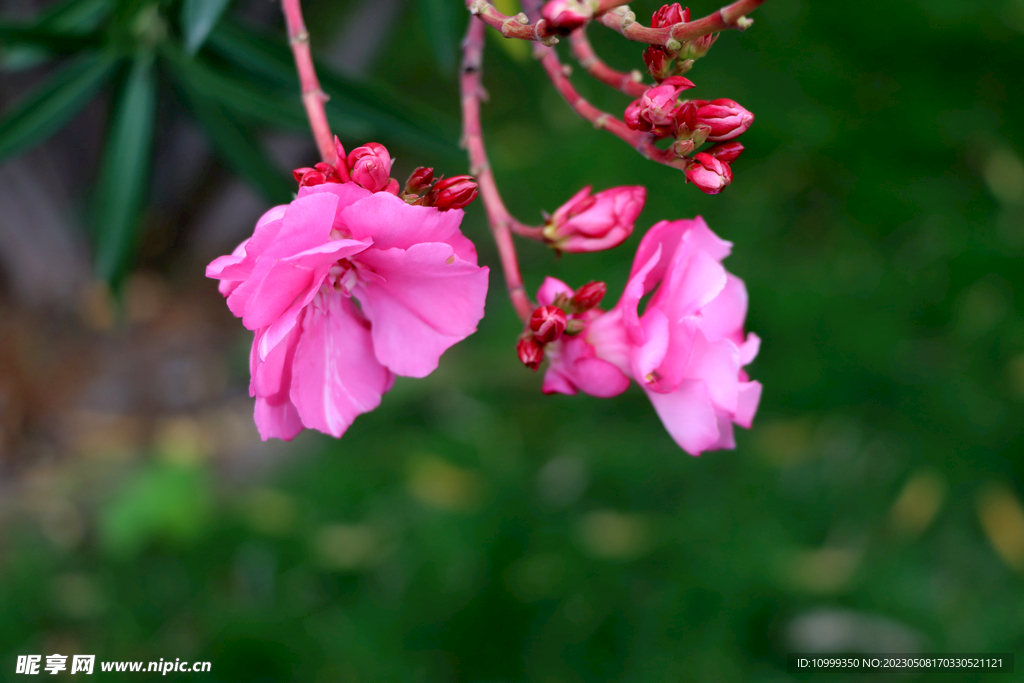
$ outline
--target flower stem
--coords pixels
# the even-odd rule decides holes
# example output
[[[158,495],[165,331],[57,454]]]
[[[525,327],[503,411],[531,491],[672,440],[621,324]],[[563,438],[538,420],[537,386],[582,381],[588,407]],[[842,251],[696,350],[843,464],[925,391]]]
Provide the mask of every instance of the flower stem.
[[[611,68],[596,55],[586,35],[586,25],[573,31],[569,37],[573,54],[582,67],[594,78],[634,98],[642,96],[650,86],[643,83],[641,73],[635,70],[629,73],[621,72]]]
[[[483,21],[471,17],[463,46],[463,59],[460,79],[463,121],[463,142],[469,157],[471,174],[477,178],[480,195],[486,210],[490,227],[498,250],[510,300],[518,315],[524,323],[529,320],[533,307],[524,287],[511,231],[523,228],[509,213],[502,200],[488,160],[482,136],[480,113],[480,101],[483,94],[481,75],[484,40],[486,27]]]
[[[615,8],[603,14],[596,19],[606,26],[617,31],[630,40],[657,45],[667,45],[671,41],[683,42],[728,29],[746,30],[753,22],[745,16],[767,0],[739,0],[706,16],[690,22],[682,22],[659,28],[652,28],[637,22],[635,14],[626,7]]]
[[[327,97],[322,90],[316,74],[311,54],[309,36],[303,19],[300,0],[281,0],[282,8],[285,18],[289,39],[301,85],[302,99],[322,161],[333,165],[337,163],[334,143],[324,106]]]

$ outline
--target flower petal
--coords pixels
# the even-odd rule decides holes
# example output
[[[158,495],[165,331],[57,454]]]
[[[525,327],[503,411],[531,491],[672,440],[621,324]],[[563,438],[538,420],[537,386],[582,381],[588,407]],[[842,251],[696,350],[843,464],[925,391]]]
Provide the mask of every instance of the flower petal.
[[[271,265],[247,301],[243,322],[246,327],[253,330],[270,325],[285,313],[292,305],[304,306],[318,290],[333,264],[340,259],[357,254],[370,246],[370,241],[342,240],[326,242],[289,257],[279,259]]]
[[[489,270],[459,259],[450,245],[442,243],[422,243],[405,250],[371,248],[357,256],[358,264],[377,273],[382,279],[361,279],[354,292],[372,326],[373,344],[378,360],[398,375],[423,378],[436,368],[441,355],[450,347],[476,331],[477,324],[483,316]]]
[[[553,305],[554,301],[559,295],[564,294],[569,297],[573,296],[574,292],[567,284],[553,277],[546,277],[537,292],[537,301],[539,306],[548,306]]]
[[[441,242],[450,244],[455,235],[461,235],[459,229],[464,213],[461,209],[441,211],[433,207],[413,206],[390,194],[381,192],[373,194],[341,210],[340,219],[349,233],[356,239],[371,237],[378,249],[408,249],[419,243],[432,242]]]
[[[302,333],[295,351],[290,396],[304,425],[339,438],[359,415],[379,407],[382,395],[391,387],[391,373],[379,363],[374,355],[371,336],[357,308],[340,293],[331,292],[321,296],[305,309],[302,319]]]
[[[738,424],[743,427],[748,429],[752,426],[752,422],[758,407],[762,392],[762,386],[760,382],[754,381],[749,382],[741,382],[738,391],[738,395],[737,408],[733,419]]]
[[[702,381],[683,381],[675,391],[670,393],[646,392],[664,426],[676,443],[688,453],[695,456],[712,447],[720,439],[716,415],[706,388]]]
[[[290,441],[304,428],[296,408],[286,396],[283,402],[276,404],[267,399],[260,397],[255,401],[254,419],[262,440],[266,441],[272,438],[279,438],[286,441]]]

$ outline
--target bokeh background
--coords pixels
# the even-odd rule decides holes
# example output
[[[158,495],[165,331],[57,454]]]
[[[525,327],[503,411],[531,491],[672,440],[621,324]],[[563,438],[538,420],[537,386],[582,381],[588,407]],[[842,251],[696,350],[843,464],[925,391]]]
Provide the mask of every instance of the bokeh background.
[[[208,659],[213,671],[166,680],[349,682],[775,682],[845,678],[786,673],[786,652],[1024,652],[1024,438],[1024,321],[1014,299],[1024,286],[1024,90],[1024,1],[873,0],[857,3],[768,0],[748,33],[727,33],[691,73],[697,98],[734,98],[757,114],[728,191],[711,198],[578,119],[559,99],[524,46],[491,36],[485,61],[487,140],[497,177],[514,212],[531,223],[585,185],[645,184],[650,197],[635,234],[621,250],[560,258],[532,242],[520,248],[529,287],[551,273],[575,285],[600,278],[620,292],[639,236],[656,220],[701,215],[736,248],[726,265],[750,290],[749,325],[765,342],[750,373],[766,387],[754,429],[738,435],[738,449],[691,458],[673,444],[640,390],[609,400],[540,395],[540,379],[514,358],[517,325],[496,272],[480,332],[447,353],[438,371],[425,380],[404,380],[339,441],[308,432],[289,444],[260,442],[250,419],[246,333],[203,274],[204,264],[245,237],[262,211],[291,192],[290,168],[314,162],[276,4],[267,0],[235,0],[210,32],[218,2],[5,0],[0,6],[0,154],[0,679],[13,678],[17,654],[96,654],[100,660]],[[372,138],[390,146],[400,180],[418,164],[452,175],[467,168],[458,148],[457,42],[466,20],[458,0],[308,0],[307,16],[337,131],[348,148]],[[598,52],[619,69],[642,68],[640,47],[596,25],[590,32]],[[576,71],[573,82],[596,104],[619,113],[628,100]],[[479,205],[463,223],[487,264],[497,265]],[[898,680],[977,680],[960,673],[911,675]],[[659,3],[642,0],[633,8],[646,17]],[[718,5],[695,0],[697,16]]]

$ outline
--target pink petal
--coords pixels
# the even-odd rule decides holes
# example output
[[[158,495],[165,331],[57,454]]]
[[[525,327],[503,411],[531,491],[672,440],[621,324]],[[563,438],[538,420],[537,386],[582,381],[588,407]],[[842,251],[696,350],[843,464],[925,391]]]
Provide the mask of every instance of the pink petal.
[[[647,286],[652,270],[659,266],[662,252],[660,246],[650,254],[648,259],[641,267],[631,274],[622,296],[615,309],[621,312],[622,323],[633,344],[640,345],[644,342],[643,331],[637,310],[640,301],[651,288]]]
[[[542,388],[543,394],[550,394],[559,393],[569,395],[576,395],[579,391],[565,375],[560,368],[552,364],[545,373]]]
[[[354,239],[372,238],[377,249],[408,249],[419,243],[430,242],[449,243],[458,232],[464,213],[461,209],[442,211],[432,207],[412,206],[389,193],[376,193],[341,210],[340,219]]]
[[[646,392],[664,426],[676,443],[688,453],[695,456],[708,449],[719,441],[719,433],[716,415],[704,384],[699,381],[683,381],[673,393]]]
[[[320,193],[330,193],[338,198],[336,210],[338,212],[360,200],[371,196],[371,192],[354,183],[325,183],[318,185],[300,187],[297,194],[298,199]]]
[[[748,429],[752,426],[752,422],[758,407],[762,392],[762,385],[756,381],[740,383],[738,391],[738,398],[736,411],[733,419],[738,424],[743,427]]]
[[[477,323],[483,317],[489,270],[457,258],[451,245],[440,243],[422,243],[405,250],[371,248],[357,256],[358,264],[382,276],[383,280],[361,279],[354,291],[372,325],[373,344],[378,360],[398,375],[423,378],[436,368],[441,355],[450,347],[476,331]]]
[[[546,277],[537,292],[537,301],[540,306],[548,306],[553,305],[554,301],[559,295],[564,294],[570,298],[573,294],[573,290],[565,283],[553,277]]]
[[[296,408],[287,397],[282,403],[274,404],[267,399],[257,398],[255,403],[254,418],[258,430],[263,441],[273,438],[279,438],[286,441],[290,441],[304,428]]]
[[[725,287],[727,280],[725,268],[707,252],[699,250],[693,250],[691,245],[685,245],[678,250],[666,273],[666,278],[649,303],[649,307],[661,308],[671,322],[675,322],[686,316],[694,315],[719,295]]]
[[[302,333],[295,351],[290,396],[304,425],[339,438],[359,415],[379,407],[382,395],[391,387],[392,375],[375,358],[370,333],[355,306],[340,293],[331,292],[317,298],[305,311],[302,320]]]
[[[700,327],[709,340],[728,339],[738,344],[743,344],[743,328],[748,306],[748,295],[743,281],[728,272],[725,286],[716,297],[701,309],[702,319]]]
[[[669,346],[670,337],[669,330],[669,321],[659,309],[653,309],[645,314],[641,320],[643,332],[644,343],[635,350],[632,360],[633,371],[636,381],[642,385],[649,382],[646,378],[654,372],[663,362]]]
[[[369,241],[341,240],[326,242],[289,257],[282,258],[272,264],[247,301],[242,323],[249,329],[256,329],[270,325],[295,304],[303,307],[318,290],[333,264],[342,258],[354,255],[366,249],[370,245]]]
[[[237,317],[245,317],[250,299],[270,270],[278,261],[329,242],[338,198],[330,193],[319,193],[295,200],[288,206],[278,227],[274,233],[276,223],[268,223],[265,229],[259,233],[259,241],[256,233],[247,246],[247,255],[256,242],[270,241],[256,258],[250,276],[226,300],[230,309]],[[251,330],[258,327],[247,325]]]
[[[755,359],[759,352],[761,340],[754,332],[748,334],[746,339],[739,348],[740,352],[740,361],[741,365],[747,365]]]

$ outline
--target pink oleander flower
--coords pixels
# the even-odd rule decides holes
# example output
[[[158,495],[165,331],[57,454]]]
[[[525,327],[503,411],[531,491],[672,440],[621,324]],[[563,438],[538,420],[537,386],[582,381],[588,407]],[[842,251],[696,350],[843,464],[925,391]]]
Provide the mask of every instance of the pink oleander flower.
[[[483,314],[489,269],[478,266],[475,247],[459,230],[464,212],[410,205],[388,192],[369,192],[356,181],[300,187],[296,200],[270,210],[258,221],[254,233],[230,255],[217,258],[207,268],[207,277],[218,279],[229,308],[255,334],[250,357],[250,394],[256,398],[255,420],[262,438],[291,439],[305,427],[341,437],[356,417],[377,407],[396,376],[423,377],[434,371],[444,351],[473,332]],[[358,158],[353,168],[354,181],[360,167]]]
[[[549,218],[543,234],[550,244],[559,250],[574,253],[598,251],[612,248],[622,243],[633,231],[635,222],[645,203],[646,189],[642,186],[626,186],[610,188],[591,196],[591,186],[586,186],[563,205]]]
[[[744,133],[753,123],[754,115],[737,103],[728,99],[717,99],[710,102],[700,102],[696,114],[699,122],[710,127],[710,132],[706,140],[713,141],[723,141],[730,140]]]
[[[581,391],[599,397],[611,397],[625,390],[631,378],[644,389],[671,437],[686,451],[695,456],[704,451],[735,447],[733,423],[749,429],[760,400],[761,384],[750,380],[742,368],[756,357],[761,340],[754,334],[743,334],[748,296],[743,282],[726,271],[720,262],[731,253],[731,244],[718,238],[699,217],[693,220],[663,221],[655,225],[641,241],[625,291],[616,306],[604,314],[596,308],[572,317],[585,322],[585,330],[573,336],[566,334],[544,348],[550,364],[544,379],[543,392],[573,394]],[[538,291],[538,303],[546,306],[560,296],[573,296],[566,284],[549,277]],[[646,295],[651,295],[642,315],[637,306]]]
[[[708,153],[701,152],[694,155],[691,162],[686,168],[684,172],[687,179],[692,182],[702,191],[708,194],[718,194],[732,182],[732,172],[729,163]]]

